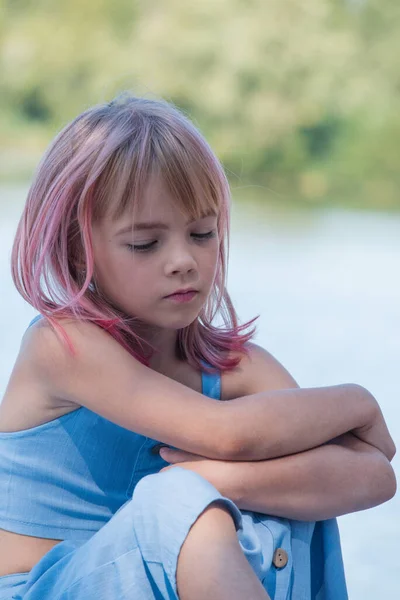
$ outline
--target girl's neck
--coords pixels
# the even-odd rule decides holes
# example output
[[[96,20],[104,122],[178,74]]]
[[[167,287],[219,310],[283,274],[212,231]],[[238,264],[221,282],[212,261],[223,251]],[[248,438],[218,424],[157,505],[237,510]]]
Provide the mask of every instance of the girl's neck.
[[[176,365],[181,362],[176,355],[176,348],[177,332],[176,330],[151,327],[143,325],[141,328],[135,328],[140,337],[149,343],[155,350],[154,354],[150,362],[150,366],[156,370],[164,369],[167,365],[169,366]]]

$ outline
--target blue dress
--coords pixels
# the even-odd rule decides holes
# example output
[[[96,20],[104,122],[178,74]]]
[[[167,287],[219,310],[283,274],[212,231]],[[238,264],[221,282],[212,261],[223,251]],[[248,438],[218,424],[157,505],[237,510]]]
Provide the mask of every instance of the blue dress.
[[[309,522],[278,518],[250,511],[242,511],[199,474],[177,466],[160,473],[167,464],[157,453],[159,441],[129,431],[103,418],[84,406],[47,423],[18,432],[0,433],[0,528],[27,535],[63,540],[44,555],[31,571],[0,577],[0,600],[177,600],[176,573],[179,551],[193,523],[211,502],[222,503],[232,514],[242,550],[257,576],[273,600],[347,600],[347,595],[339,536],[336,520]],[[203,394],[220,400],[220,376],[202,372]]]

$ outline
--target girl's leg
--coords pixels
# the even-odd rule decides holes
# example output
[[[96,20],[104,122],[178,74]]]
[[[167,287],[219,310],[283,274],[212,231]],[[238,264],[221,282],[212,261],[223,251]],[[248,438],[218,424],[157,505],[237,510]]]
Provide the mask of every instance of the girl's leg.
[[[143,477],[136,486],[132,499],[120,507],[113,517],[85,542],[64,541],[52,548],[18,584],[11,589],[6,589],[6,582],[0,583],[0,597],[9,598],[13,595],[20,600],[131,600],[148,600],[153,597],[186,600],[264,600],[269,598],[259,582],[264,578],[262,570],[255,571],[245,554],[238,533],[242,525],[242,514],[232,501],[224,497],[208,482],[197,474],[178,466],[164,472]]]
[[[250,598],[254,600],[268,600],[269,597],[247,560],[239,544],[233,519],[228,509],[217,503],[213,503],[201,514],[192,526],[179,554],[177,572],[177,587],[180,600],[202,600],[211,598],[215,600],[241,600]]]

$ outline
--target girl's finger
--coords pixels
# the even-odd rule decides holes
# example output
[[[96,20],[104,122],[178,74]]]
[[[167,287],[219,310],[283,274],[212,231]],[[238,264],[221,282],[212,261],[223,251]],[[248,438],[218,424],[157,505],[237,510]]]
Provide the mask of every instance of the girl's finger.
[[[169,448],[161,448],[159,453],[162,458],[166,461],[171,463],[191,461],[199,460],[202,458],[195,455],[181,450],[177,450]]]
[[[179,451],[173,450],[169,448],[160,448],[159,454],[165,461],[173,463],[174,462],[179,462],[181,459],[178,460],[177,454],[180,454]]]

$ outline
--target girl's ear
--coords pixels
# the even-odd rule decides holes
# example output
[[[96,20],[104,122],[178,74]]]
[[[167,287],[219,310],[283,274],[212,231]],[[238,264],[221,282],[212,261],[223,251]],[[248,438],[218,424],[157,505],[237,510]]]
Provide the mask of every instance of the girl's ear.
[[[86,271],[86,262],[83,255],[82,256],[82,252],[78,252],[77,251],[75,257],[72,257],[72,261],[77,271],[82,272],[82,271]]]
[[[71,260],[70,265],[72,262],[72,271],[73,277],[77,279],[78,282],[81,286],[84,282],[86,277],[87,266],[86,268],[86,262],[82,259],[84,258],[76,257],[71,257]]]

